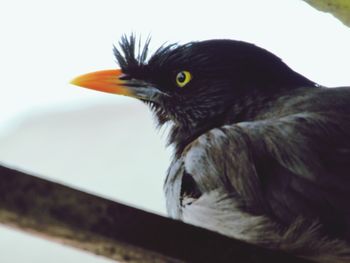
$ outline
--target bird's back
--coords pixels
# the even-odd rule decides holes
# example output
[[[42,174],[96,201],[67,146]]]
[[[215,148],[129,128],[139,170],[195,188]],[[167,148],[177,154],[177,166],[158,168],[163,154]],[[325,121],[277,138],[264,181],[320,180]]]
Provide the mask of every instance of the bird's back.
[[[333,235],[337,237],[345,238],[350,242],[350,115],[350,87],[341,88],[324,88],[308,89],[296,96],[296,94],[289,99],[282,97],[270,114],[275,116],[279,108],[283,109],[279,114],[288,114],[284,118],[288,124],[283,125],[277,130],[288,133],[287,129],[292,128],[291,132],[285,139],[290,141],[288,143],[281,141],[281,146],[290,144],[294,149],[305,148],[307,152],[294,151],[300,154],[297,158],[304,161],[297,166],[293,164],[289,165],[273,158],[268,160],[264,163],[259,163],[263,167],[257,168],[266,173],[261,175],[265,179],[266,188],[265,192],[278,218],[290,223],[293,218],[301,215],[319,220],[325,227],[327,234]],[[288,120],[290,115],[299,116]]]

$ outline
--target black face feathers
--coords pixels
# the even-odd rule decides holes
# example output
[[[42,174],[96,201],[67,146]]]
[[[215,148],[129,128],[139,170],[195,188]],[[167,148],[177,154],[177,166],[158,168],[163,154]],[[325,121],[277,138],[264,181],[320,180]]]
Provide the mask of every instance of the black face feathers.
[[[149,56],[150,37],[142,45],[133,34],[129,37],[124,35],[119,44],[119,48],[114,49],[115,56],[123,72],[130,78],[143,81],[158,89],[167,95],[158,103],[147,102],[156,114],[159,124],[171,121],[173,125],[170,137],[170,143],[181,144],[180,140],[190,141],[196,136],[212,128],[222,126],[228,119],[232,122],[248,120],[253,118],[257,111],[263,107],[265,102],[282,91],[303,87],[316,87],[315,83],[295,72],[282,62],[280,58],[265,50],[249,43],[231,40],[210,40],[198,42],[191,42],[183,45],[173,44],[161,46],[153,55]],[[176,82],[177,75],[184,70],[191,75],[191,80],[183,87]]]

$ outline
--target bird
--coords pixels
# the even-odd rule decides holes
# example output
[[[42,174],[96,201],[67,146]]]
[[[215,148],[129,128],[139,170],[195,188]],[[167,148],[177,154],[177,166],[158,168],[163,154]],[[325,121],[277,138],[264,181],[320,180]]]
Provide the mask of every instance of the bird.
[[[247,42],[228,39],[212,39],[179,44],[163,44],[150,55],[150,38],[143,42],[132,34],[122,36],[114,50],[114,54],[119,67],[115,69],[92,72],[77,77],[71,82],[79,86],[105,92],[132,97],[144,102],[154,114],[158,127],[167,126],[169,131],[168,142],[174,152],[164,183],[165,201],[168,214],[171,218],[214,231],[226,236],[271,249],[281,250],[300,257],[323,263],[341,263],[350,261],[350,87],[325,87],[294,71],[277,56],[267,50]]]

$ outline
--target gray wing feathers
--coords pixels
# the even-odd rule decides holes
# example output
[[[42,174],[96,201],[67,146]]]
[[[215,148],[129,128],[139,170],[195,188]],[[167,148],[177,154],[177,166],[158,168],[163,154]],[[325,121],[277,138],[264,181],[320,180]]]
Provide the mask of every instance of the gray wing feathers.
[[[265,207],[258,176],[253,163],[249,138],[244,135],[239,127],[235,126],[229,126],[219,129],[214,129],[201,136],[189,146],[189,150],[185,158],[185,170],[196,177],[194,178],[202,192],[206,192],[215,189],[225,189],[226,192],[236,193],[240,196],[244,197],[244,201],[247,207],[253,204],[257,204],[259,209]]]
[[[269,247],[282,249],[324,262],[348,262],[350,258],[349,244],[345,240],[349,239],[350,208],[347,204],[350,197],[350,179],[348,174],[350,163],[350,147],[349,142],[350,120],[345,117],[339,122],[339,116],[334,116],[330,113],[300,113],[280,118],[250,122],[245,122],[214,129],[202,135],[187,147],[180,158],[174,161],[169,171],[165,186],[169,214],[174,217],[230,236]],[[202,194],[194,203],[181,204],[184,173],[191,175]]]

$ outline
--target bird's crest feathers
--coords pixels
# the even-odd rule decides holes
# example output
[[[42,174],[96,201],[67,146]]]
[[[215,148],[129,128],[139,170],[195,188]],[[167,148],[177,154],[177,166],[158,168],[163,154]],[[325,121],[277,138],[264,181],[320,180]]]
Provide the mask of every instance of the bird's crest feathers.
[[[151,40],[150,36],[147,37],[145,41],[142,41],[141,37],[136,37],[134,33],[129,36],[125,35],[122,36],[118,47],[114,46],[114,54],[116,58],[117,62],[124,73],[133,73],[139,70],[144,66],[148,64],[155,64],[160,67],[164,65],[165,63],[170,61],[175,62],[182,57],[178,57],[180,52],[174,52],[174,50],[180,51],[186,48],[193,43],[188,43],[184,45],[180,45],[177,43],[165,43],[158,48],[151,57],[149,54],[149,48]]]
[[[139,67],[146,63],[149,48],[149,44],[151,39],[150,37],[147,38],[142,48],[141,49],[142,42],[140,37],[138,43],[134,34],[131,34],[129,38],[124,34],[119,42],[119,49],[114,46],[114,53],[118,63],[120,67],[124,70],[131,68]]]

